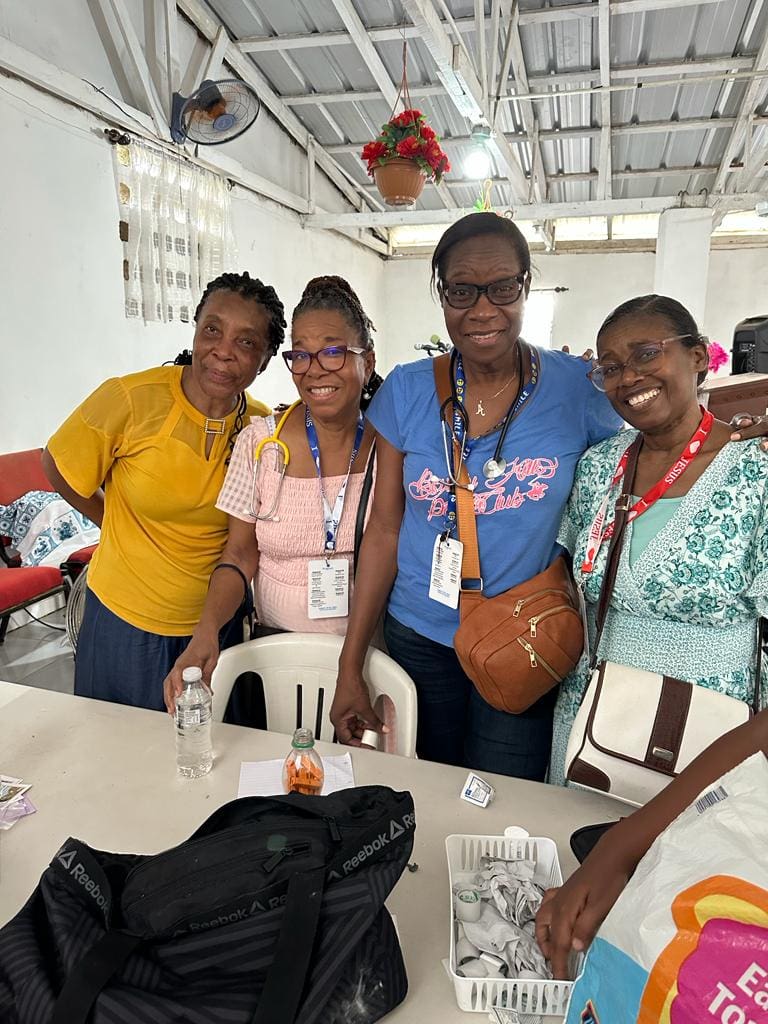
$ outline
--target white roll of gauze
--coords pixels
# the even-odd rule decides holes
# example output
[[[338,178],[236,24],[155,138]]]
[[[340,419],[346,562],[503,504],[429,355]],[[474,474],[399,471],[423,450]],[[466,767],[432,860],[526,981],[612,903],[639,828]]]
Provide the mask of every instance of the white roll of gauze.
[[[379,749],[380,735],[376,730],[366,729],[363,733],[361,739],[361,745],[372,747],[375,749]]]
[[[477,892],[472,889],[464,889],[455,894],[455,914],[457,919],[463,922],[474,922],[478,921],[482,913],[483,905]]]
[[[460,966],[465,962],[471,960],[479,959],[480,954],[480,950],[469,941],[466,937],[462,936],[456,943],[455,955],[457,965]]]

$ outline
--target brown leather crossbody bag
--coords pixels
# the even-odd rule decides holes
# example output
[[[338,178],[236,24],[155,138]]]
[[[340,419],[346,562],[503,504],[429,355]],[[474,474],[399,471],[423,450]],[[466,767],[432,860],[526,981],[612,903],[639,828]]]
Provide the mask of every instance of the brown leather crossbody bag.
[[[543,572],[499,595],[487,599],[482,592],[482,581],[473,493],[463,486],[456,488],[458,536],[463,545],[459,627],[454,637],[454,648],[463,669],[485,701],[495,708],[510,713],[522,713],[561,681],[575,666],[583,650],[584,632],[575,586],[565,559],[560,556]],[[440,407],[452,396],[449,355],[443,355],[432,361]],[[454,459],[459,465],[458,480],[462,485],[470,481],[454,438]]]

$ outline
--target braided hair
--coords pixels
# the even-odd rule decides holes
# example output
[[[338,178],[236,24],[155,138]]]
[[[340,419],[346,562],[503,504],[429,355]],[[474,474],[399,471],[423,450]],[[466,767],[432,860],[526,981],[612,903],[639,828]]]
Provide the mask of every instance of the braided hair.
[[[368,351],[374,351],[373,333],[375,328],[371,320],[365,312],[359,298],[348,282],[340,276],[327,275],[311,279],[305,287],[300,300],[293,312],[292,319],[293,324],[299,316],[309,311],[322,310],[338,312],[358,334],[362,347]],[[361,409],[365,410],[383,381],[382,377],[374,371],[364,386],[361,396]]]
[[[209,282],[195,311],[194,320],[196,324],[206,302],[215,291],[226,291],[236,294],[247,300],[253,300],[265,309],[268,316],[268,352],[270,357],[276,354],[284,340],[286,324],[284,307],[273,287],[264,283],[259,278],[252,278],[246,271],[241,274],[225,273]],[[229,453],[224,464],[229,464],[237,437],[245,425],[245,415],[247,411],[247,400],[244,391],[239,394],[237,413],[229,439]]]

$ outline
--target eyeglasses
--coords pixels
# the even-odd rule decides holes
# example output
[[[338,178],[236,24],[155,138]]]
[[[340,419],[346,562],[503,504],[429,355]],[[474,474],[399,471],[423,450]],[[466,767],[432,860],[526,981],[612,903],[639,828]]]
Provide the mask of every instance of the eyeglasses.
[[[468,309],[475,305],[481,294],[486,294],[489,301],[495,305],[502,306],[515,303],[522,293],[529,276],[527,272],[508,279],[501,280],[487,285],[479,285],[468,283],[440,284],[440,293],[450,306],[457,309]]]
[[[640,375],[652,372],[662,364],[667,346],[670,342],[683,339],[692,336],[689,334],[683,334],[651,343],[639,344],[633,349],[630,359],[623,363],[610,362],[606,363],[597,363],[587,374],[594,386],[601,392],[610,392],[617,388],[623,377],[625,369],[630,368]]]
[[[342,369],[346,361],[347,354],[365,355],[366,349],[341,345],[326,347],[314,353],[298,349],[288,350],[282,353],[283,358],[290,371],[294,375],[303,375],[309,370],[312,361],[316,359],[320,367],[327,371],[337,371]]]

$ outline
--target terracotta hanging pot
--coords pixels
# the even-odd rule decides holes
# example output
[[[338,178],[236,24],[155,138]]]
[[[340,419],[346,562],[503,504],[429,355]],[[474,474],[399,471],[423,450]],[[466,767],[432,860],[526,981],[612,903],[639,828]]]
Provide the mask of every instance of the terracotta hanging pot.
[[[384,164],[373,168],[373,174],[376,185],[384,201],[388,205],[398,207],[409,207],[413,206],[423,190],[426,179],[426,175],[413,160],[395,158]]]

